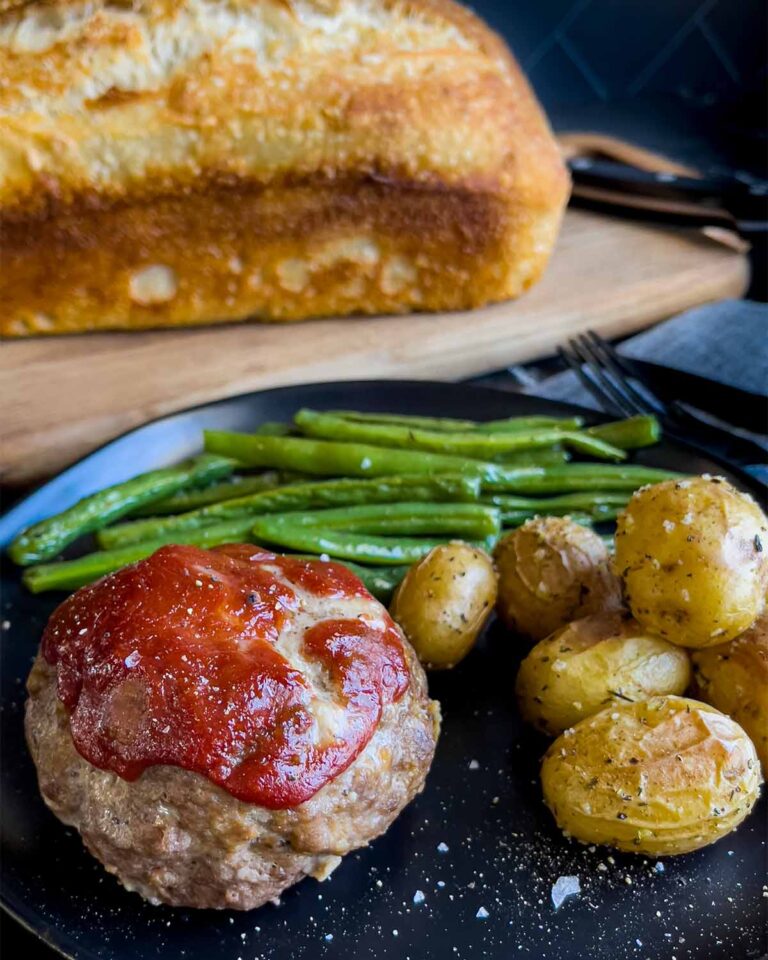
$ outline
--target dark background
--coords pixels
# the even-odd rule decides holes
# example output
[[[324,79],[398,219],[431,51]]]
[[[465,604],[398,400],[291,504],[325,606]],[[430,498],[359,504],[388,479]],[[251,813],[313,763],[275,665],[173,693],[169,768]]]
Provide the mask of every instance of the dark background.
[[[652,149],[710,173],[728,173],[750,181],[768,182],[768,149],[766,126],[768,111],[768,4],[763,0],[540,0],[474,0],[473,8],[504,34],[543,103],[556,130],[586,130],[610,133]],[[53,955],[4,916],[0,921],[0,953],[8,957],[47,960]]]
[[[726,171],[768,180],[766,131],[768,71],[768,4],[763,0],[567,0],[476,0],[470,5],[506,37],[558,130],[598,130],[628,139],[711,172]]]

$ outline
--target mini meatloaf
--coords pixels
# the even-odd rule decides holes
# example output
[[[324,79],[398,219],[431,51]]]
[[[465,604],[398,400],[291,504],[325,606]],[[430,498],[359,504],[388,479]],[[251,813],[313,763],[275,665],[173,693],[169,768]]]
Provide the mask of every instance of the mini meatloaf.
[[[439,726],[439,706],[428,698],[425,675],[411,647],[387,613],[346,568],[334,563],[286,558],[242,545],[207,551],[192,547],[170,546],[73,594],[52,614],[28,682],[26,732],[44,800],[57,817],[79,831],[87,847],[123,885],[155,903],[211,908],[251,909],[275,898],[306,875],[324,879],[347,853],[381,835],[423,786],[434,752]]]

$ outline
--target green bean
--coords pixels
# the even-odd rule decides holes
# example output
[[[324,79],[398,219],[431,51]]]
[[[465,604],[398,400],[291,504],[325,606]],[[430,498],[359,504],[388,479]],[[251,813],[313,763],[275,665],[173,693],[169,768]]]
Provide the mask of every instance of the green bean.
[[[522,416],[483,422],[465,419],[436,418],[424,416],[346,411],[327,411],[332,415],[347,420],[366,423],[399,425],[412,428],[446,432],[478,431],[483,432],[499,432],[557,427],[564,430],[578,429],[583,423],[582,418],[560,418],[545,416]]]
[[[616,447],[626,450],[644,447],[655,444],[661,438],[661,427],[655,416],[636,416],[627,419],[599,425],[588,429],[587,433]]]
[[[415,474],[459,473],[465,476],[478,476],[485,480],[506,475],[505,468],[498,465],[475,461],[462,457],[426,453],[418,451],[385,448],[364,444],[340,443],[301,437],[272,438],[231,432],[206,430],[204,434],[207,451],[230,456],[247,466],[272,467],[325,476],[370,477]]]
[[[574,511],[587,514],[597,519],[608,519],[625,506],[630,495],[627,491],[596,491],[594,492],[579,492],[544,498],[523,497],[500,494],[483,497],[485,501],[501,508],[503,521],[507,514],[526,513],[531,516],[540,515],[566,515]]]
[[[158,539],[133,544],[113,550],[99,551],[71,560],[44,564],[29,568],[23,573],[23,582],[34,593],[57,589],[76,589],[120,568],[149,556],[162,546],[168,545],[168,540]],[[210,547],[249,539],[252,519],[239,519],[180,534],[173,542],[204,547]]]
[[[509,472],[514,475],[507,478],[496,478],[490,481],[483,481],[483,492],[505,492],[535,494],[554,494],[575,491],[626,491],[630,493],[642,486],[679,478],[684,475],[671,471],[638,465],[625,465],[585,463],[572,463],[567,465],[542,468],[521,468]]]
[[[480,489],[480,478],[444,474],[430,477],[422,475],[363,479],[345,479],[305,483],[281,487],[246,497],[229,500],[176,516],[129,522],[101,531],[98,536],[99,544],[106,549],[160,537],[172,539],[176,532],[199,528],[221,520],[246,515],[252,517],[267,513],[279,513],[293,510],[372,503],[388,503],[402,501],[435,501],[448,502],[477,500]]]
[[[258,425],[253,432],[260,435],[273,436],[287,436],[294,432],[294,428],[292,424],[283,422],[273,421],[265,421]]]
[[[24,566],[53,558],[67,545],[82,535],[95,531],[120,518],[141,505],[164,498],[186,487],[206,483],[230,474],[234,466],[232,459],[205,454],[181,465],[149,472],[90,495],[63,512],[40,522],[23,531],[11,544],[8,553],[15,562]]]
[[[381,602],[388,605],[394,593],[408,570],[407,565],[375,568],[371,569],[355,564],[350,561],[339,561],[352,570],[364,584],[369,593]]]
[[[326,531],[311,527],[288,526],[279,522],[275,522],[273,517],[262,517],[257,520],[252,531],[253,537],[259,542],[275,544],[288,549],[318,553],[345,560],[351,560],[376,565],[409,565],[419,560],[437,545],[445,542],[445,538],[409,538],[373,536],[336,531]]]
[[[23,575],[24,584],[34,593],[55,590],[76,590],[106,575],[149,556],[165,544],[161,542],[148,542],[110,551],[98,551],[73,560],[40,565],[26,570]],[[345,561],[346,566],[360,579],[371,594],[383,602],[387,602],[407,570],[405,566],[369,568]],[[226,543],[249,538],[250,520],[244,524],[240,522],[209,528],[205,531],[197,531],[184,542],[204,547],[211,547]],[[318,559],[315,555],[305,559]]]
[[[515,451],[495,456],[492,461],[506,465],[521,466],[551,466],[569,462],[570,456],[559,444],[551,447],[527,451]]]
[[[673,472],[640,466],[582,463],[548,467],[510,466],[448,455],[305,438],[275,438],[217,431],[205,431],[205,442],[207,450],[230,456],[248,465],[297,470],[301,472],[335,476],[383,476],[397,474],[422,474],[457,473],[481,478],[484,492],[556,493],[580,490],[633,490],[642,485],[682,476]]]
[[[362,505],[310,512],[290,512],[270,515],[269,519],[275,527],[281,526],[286,529],[316,528],[323,533],[336,530],[375,535],[430,535],[443,534],[478,539],[498,535],[500,528],[500,515],[496,507],[472,503],[446,504],[424,503],[394,503],[381,505]]]
[[[256,476],[234,478],[230,481],[214,484],[198,490],[183,490],[167,498],[132,511],[131,517],[153,517],[177,514],[190,511],[213,504],[276,488],[287,483],[283,474],[276,471],[267,471]]]
[[[515,451],[550,447],[554,444],[563,443],[580,451],[602,459],[621,460],[627,456],[622,450],[588,434],[554,428],[541,428],[533,430],[491,433],[474,431],[450,433],[420,429],[393,424],[361,423],[305,409],[297,412],[294,421],[304,434],[321,439],[354,443],[368,443],[378,446],[426,451],[431,453],[461,455],[476,459],[490,458]]]

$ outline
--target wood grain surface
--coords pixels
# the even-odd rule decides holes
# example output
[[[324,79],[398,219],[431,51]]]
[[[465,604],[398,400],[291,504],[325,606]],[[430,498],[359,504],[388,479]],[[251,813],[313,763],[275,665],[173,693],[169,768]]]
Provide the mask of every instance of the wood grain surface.
[[[0,481],[7,485],[29,483],[54,473],[112,437],[153,418],[192,405],[264,387],[311,381],[384,377],[458,379],[548,354],[569,336],[589,326],[608,336],[627,334],[694,305],[743,293],[747,280],[746,258],[693,232],[665,228],[569,210],[555,255],[543,280],[522,299],[466,313],[324,320],[285,325],[246,324],[181,331],[93,334],[0,342]]]

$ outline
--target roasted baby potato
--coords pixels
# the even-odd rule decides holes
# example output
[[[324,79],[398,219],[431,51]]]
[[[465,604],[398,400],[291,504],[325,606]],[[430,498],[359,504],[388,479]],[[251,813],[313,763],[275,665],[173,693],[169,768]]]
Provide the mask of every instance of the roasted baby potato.
[[[608,703],[644,700],[660,695],[684,693],[690,681],[690,663],[687,651],[659,638],[651,637],[628,613],[613,612],[593,615],[573,622],[537,644],[523,661],[517,674],[516,691],[520,711],[524,719],[549,735],[555,736],[585,718],[603,709]]]
[[[452,542],[435,548],[411,568],[398,588],[392,601],[391,614],[402,628],[423,664],[432,669],[449,669],[464,658],[473,646],[496,601],[497,579],[491,558],[481,550],[462,542]]]
[[[721,478],[704,476],[652,485],[636,492],[617,522],[615,567],[622,578],[627,602],[635,618],[651,632],[683,646],[699,648],[726,642],[749,628],[764,608],[768,574],[768,520],[755,502]]]
[[[759,761],[750,738],[735,721],[709,706],[694,700],[673,696],[611,706],[584,720],[555,740],[544,757],[541,774],[544,797],[560,828],[582,842],[605,844],[624,851],[653,856],[680,854],[703,847],[725,836],[747,816],[758,798],[761,778]]]
[[[761,762],[764,776],[768,776],[768,614],[764,614],[750,629],[732,641],[694,653],[693,659],[697,696],[729,715],[741,725],[752,739]]]
[[[543,517],[529,521],[503,538],[497,546],[494,555],[499,575],[498,613],[502,621],[512,630],[539,641],[573,620],[593,613],[619,608],[621,604],[620,584],[612,570],[607,549],[598,535],[566,517]]]

